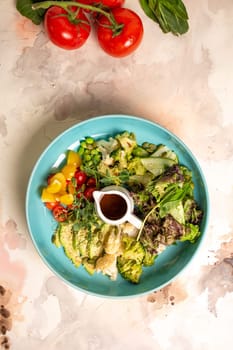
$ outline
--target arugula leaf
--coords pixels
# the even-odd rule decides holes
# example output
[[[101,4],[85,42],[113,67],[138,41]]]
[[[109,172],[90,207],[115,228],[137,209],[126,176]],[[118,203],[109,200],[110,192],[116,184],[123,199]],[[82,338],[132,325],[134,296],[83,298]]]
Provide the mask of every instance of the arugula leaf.
[[[21,15],[31,20],[34,24],[38,25],[43,21],[44,15],[46,10],[42,9],[33,10],[32,8],[32,4],[36,2],[38,2],[38,0],[17,0],[16,4],[16,8]]]
[[[187,32],[189,28],[188,21],[188,16],[187,11],[184,4],[181,0],[139,0],[142,8],[146,15],[160,25],[161,28],[164,33],[172,32],[175,35],[183,34]]]

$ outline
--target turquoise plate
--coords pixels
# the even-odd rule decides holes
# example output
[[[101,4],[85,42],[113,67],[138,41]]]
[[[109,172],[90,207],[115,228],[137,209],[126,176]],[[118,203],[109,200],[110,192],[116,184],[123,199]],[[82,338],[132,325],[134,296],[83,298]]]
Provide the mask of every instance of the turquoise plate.
[[[47,147],[38,160],[32,172],[27,189],[26,200],[26,217],[31,237],[42,259],[55,274],[72,286],[84,292],[99,296],[115,298],[131,297],[141,295],[161,288],[171,282],[187,265],[195,255],[202,241],[206,231],[209,211],[209,202],[206,182],[200,167],[197,161],[186,145],[173,134],[159,125],[138,117],[123,115],[109,115],[93,118],[80,123],[68,129],[59,136]],[[140,283],[136,285],[130,283],[118,276],[117,281],[112,281],[107,277],[97,273],[91,276],[81,267],[76,269],[65,255],[62,248],[56,248],[51,242],[51,237],[56,226],[51,214],[40,200],[40,189],[51,169],[60,165],[65,157],[66,149],[77,149],[80,140],[87,136],[91,136],[97,139],[104,138],[127,130],[135,133],[139,144],[146,141],[158,144],[165,144],[176,152],[180,162],[192,170],[195,187],[195,198],[204,213],[201,225],[201,238],[194,244],[184,242],[169,247],[157,258],[155,264],[151,267],[144,268]]]

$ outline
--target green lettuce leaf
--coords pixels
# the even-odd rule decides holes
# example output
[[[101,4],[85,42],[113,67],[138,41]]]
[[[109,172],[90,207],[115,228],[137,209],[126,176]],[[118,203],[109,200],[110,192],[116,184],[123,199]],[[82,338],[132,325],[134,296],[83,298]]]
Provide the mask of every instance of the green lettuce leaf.
[[[185,227],[185,234],[180,239],[180,241],[188,241],[192,243],[195,243],[199,236],[200,236],[200,232],[199,227],[198,225],[188,224]]]

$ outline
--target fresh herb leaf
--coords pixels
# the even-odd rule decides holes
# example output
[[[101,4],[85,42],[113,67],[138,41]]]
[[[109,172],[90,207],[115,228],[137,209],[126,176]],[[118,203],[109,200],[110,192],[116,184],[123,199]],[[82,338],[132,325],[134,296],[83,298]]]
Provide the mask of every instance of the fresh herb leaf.
[[[200,230],[198,225],[188,224],[185,227],[185,233],[183,237],[181,237],[180,241],[188,241],[194,244],[200,235]]]
[[[159,206],[167,204],[169,202],[178,201],[182,201],[185,197],[190,191],[190,188],[192,188],[192,183],[186,183],[181,187],[180,188],[179,184],[174,183],[169,186],[167,191],[166,191],[159,204],[161,205]]]
[[[74,224],[74,228],[76,232],[82,228],[86,229],[89,231],[91,231],[93,225],[95,226],[99,226],[99,218],[96,213],[94,205],[94,203],[90,202],[83,197],[79,199],[79,205],[77,205],[77,208],[71,210],[71,220]]]
[[[160,217],[164,217],[169,213],[173,213],[176,217],[177,221],[182,223],[185,221],[184,216],[184,212],[183,207],[182,205],[182,210],[179,206],[182,201],[192,190],[192,183],[187,182],[189,183],[185,183],[181,188],[179,184],[174,183],[169,186],[161,200],[153,207],[145,217],[142,224],[137,237],[137,240],[139,240],[145,224],[152,213],[154,213],[156,209],[159,209],[159,213]]]
[[[38,25],[43,21],[44,15],[46,10],[42,9],[33,10],[32,8],[32,4],[36,2],[38,2],[38,0],[17,0],[16,4],[16,8],[21,15],[27,18],[31,19],[31,20],[34,24]]]
[[[146,15],[154,21],[158,23],[159,23],[156,16],[154,12],[151,8],[155,8],[157,1],[158,0],[154,1],[156,0],[151,1],[145,0],[140,0],[140,2],[141,6],[144,11]],[[150,6],[149,3],[150,3],[152,2],[152,3]]]
[[[181,0],[140,0],[140,4],[142,8],[146,15],[160,25],[161,28],[164,33],[172,32],[175,35],[181,35],[187,32],[189,28],[188,21],[188,14],[184,4]]]

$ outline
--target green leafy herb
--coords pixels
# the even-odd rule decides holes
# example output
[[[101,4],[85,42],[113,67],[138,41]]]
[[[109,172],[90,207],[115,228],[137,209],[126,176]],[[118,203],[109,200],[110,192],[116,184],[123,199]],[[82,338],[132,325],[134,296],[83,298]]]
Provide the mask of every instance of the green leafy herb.
[[[194,225],[189,223],[189,224],[186,225],[185,230],[185,235],[179,240],[184,241],[190,241],[191,243],[195,243],[197,239],[200,235],[200,230],[198,225]]]
[[[181,35],[187,32],[189,28],[188,21],[188,16],[187,11],[184,4],[181,0],[139,0],[142,8],[146,15],[154,21],[159,24],[163,32],[166,33],[170,32],[176,35]]]
[[[159,214],[161,218],[166,216],[168,214],[173,214],[173,215],[178,222],[183,223],[185,222],[183,205],[182,204],[183,199],[192,191],[192,182],[187,182],[189,183],[185,183],[181,188],[179,184],[175,183],[171,184],[165,192],[164,196],[162,198],[149,212],[145,217],[142,224],[137,237],[137,240],[139,240],[145,224],[152,213],[154,213],[157,208],[159,210]]]
[[[115,175],[111,175],[107,168],[106,174],[101,174],[101,177],[98,170],[98,169],[91,168],[87,166],[83,166],[83,169],[85,173],[89,176],[91,176],[95,177],[97,184],[98,184],[102,187],[112,185],[122,185],[128,182],[130,177],[128,170],[122,170],[117,176]]]
[[[42,21],[46,10],[42,9],[33,10],[32,8],[32,4],[36,2],[38,2],[38,0],[17,0],[16,4],[16,8],[22,16],[29,18],[34,24],[39,25]]]
[[[84,198],[79,199],[79,204],[76,209],[72,209],[71,213],[72,213],[71,221],[73,221],[75,231],[77,231],[82,228],[89,230],[87,231],[91,231],[93,225],[97,227],[99,226],[99,218],[96,213],[94,206],[94,203],[90,202]]]

